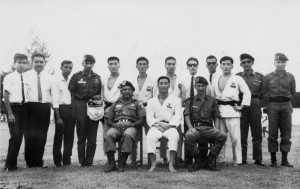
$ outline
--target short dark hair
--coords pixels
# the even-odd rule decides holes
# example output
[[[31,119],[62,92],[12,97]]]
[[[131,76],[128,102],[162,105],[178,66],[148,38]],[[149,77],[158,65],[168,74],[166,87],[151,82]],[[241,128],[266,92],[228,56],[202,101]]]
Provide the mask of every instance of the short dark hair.
[[[221,58],[220,61],[220,65],[222,62],[223,61],[227,60],[231,61],[231,65],[232,63],[233,65],[234,61],[231,57],[227,56],[225,56]]]
[[[72,61],[68,60],[64,60],[63,62],[62,60],[61,67],[62,67],[66,64],[73,64]]]
[[[197,65],[199,65],[199,63],[197,59],[198,58],[192,57],[191,57],[187,60],[186,64],[188,65],[188,62],[193,60],[193,61],[197,62]]]
[[[110,57],[109,57],[107,61],[108,62],[113,60],[117,60],[119,63],[119,58],[114,56]]]
[[[208,59],[215,59],[217,63],[217,58],[213,55],[209,55],[206,59],[206,63]]]
[[[160,80],[165,79],[167,79],[169,84],[170,82],[170,81],[169,77],[165,76],[160,76],[157,81],[157,85],[160,81]]]
[[[24,60],[24,59],[28,60],[28,57],[25,55],[24,54],[16,53],[14,56],[14,62],[15,64],[17,60]]]
[[[165,59],[165,63],[169,60],[175,60],[176,63],[176,59],[174,57],[170,56]]]
[[[37,57],[42,57],[45,61],[45,55],[41,53],[33,53],[31,57],[32,62],[34,58]]]
[[[138,62],[142,61],[146,61],[148,66],[149,62],[147,58],[143,57],[139,57],[136,61],[136,65],[138,65]]]

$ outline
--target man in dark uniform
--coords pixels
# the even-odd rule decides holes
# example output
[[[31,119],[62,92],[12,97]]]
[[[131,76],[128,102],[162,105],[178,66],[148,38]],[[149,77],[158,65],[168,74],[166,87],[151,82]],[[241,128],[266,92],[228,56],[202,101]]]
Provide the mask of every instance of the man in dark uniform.
[[[255,59],[249,54],[240,54],[240,62],[241,60],[240,66],[245,70],[237,74],[243,78],[247,84],[251,92],[251,102],[250,106],[245,106],[241,111],[242,116],[240,124],[241,130],[241,135],[242,157],[242,164],[247,164],[247,141],[248,137],[249,127],[250,125],[251,130],[253,149],[253,160],[255,160],[254,164],[259,165],[265,165],[262,161],[262,135],[261,114],[262,116],[261,107],[261,94],[263,75],[258,72],[254,72],[252,68]]]
[[[121,96],[110,108],[105,116],[108,126],[110,127],[104,139],[105,151],[108,157],[109,165],[105,172],[111,172],[116,170],[114,154],[116,150],[116,141],[120,140],[121,148],[121,158],[118,169],[122,172],[125,171],[125,167],[128,156],[132,151],[132,147],[137,137],[137,129],[141,127],[145,123],[146,117],[144,110],[137,100],[133,99],[133,93],[135,89],[133,85],[128,81],[123,81],[120,86]]]
[[[293,111],[291,100],[292,96],[296,93],[295,79],[293,75],[285,70],[288,59],[285,55],[281,53],[277,53],[275,56],[275,60],[274,64],[276,68],[275,71],[268,74],[263,78],[263,84],[262,93],[268,97],[268,106],[269,128],[268,149],[271,154],[271,166],[277,166],[276,153],[278,150],[278,130],[280,130],[280,135],[281,139],[280,146],[280,150],[282,153],[282,157],[281,166],[293,167],[288,161],[287,157],[290,150],[291,144],[290,138],[291,140],[292,119],[291,115]]]
[[[186,144],[188,152],[193,156],[195,160],[195,164],[188,171],[195,171],[200,169],[202,163],[205,169],[216,171],[217,170],[212,164],[213,159],[218,155],[226,141],[227,135],[223,133],[217,129],[213,127],[213,120],[219,116],[219,112],[215,98],[206,95],[206,90],[208,82],[204,77],[198,76],[195,80],[195,84],[194,86],[197,91],[197,95],[186,100],[185,108],[184,113],[186,125],[187,125],[189,129],[185,135],[186,140]],[[203,162],[201,162],[201,158],[197,144],[200,143],[208,143],[210,142],[214,143],[206,160]]]
[[[103,101],[103,95],[101,89],[102,84],[99,74],[94,73],[92,69],[95,63],[95,58],[91,55],[85,55],[84,59],[82,64],[84,68],[83,70],[73,75],[70,81],[69,85],[69,89],[71,93],[72,101],[72,110],[74,115],[77,122],[78,149],[78,153],[79,163],[83,166],[90,166],[93,164],[93,160],[96,148],[96,143],[97,133],[99,121],[95,121],[90,119],[87,114],[87,103],[90,99],[99,100]]]

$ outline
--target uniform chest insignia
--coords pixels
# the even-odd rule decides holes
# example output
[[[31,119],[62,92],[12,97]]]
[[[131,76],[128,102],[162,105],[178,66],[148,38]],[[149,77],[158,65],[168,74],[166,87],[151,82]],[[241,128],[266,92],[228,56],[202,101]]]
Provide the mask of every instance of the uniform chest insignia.
[[[198,106],[191,106],[194,108],[198,108]]]
[[[259,80],[254,80],[254,82],[262,82]]]
[[[82,78],[77,82],[80,83],[85,83],[87,82],[82,79]]]
[[[147,86],[146,91],[152,91],[152,87],[151,86]]]
[[[172,108],[171,104],[169,102],[166,107],[168,108]]]
[[[134,107],[135,107],[135,104],[132,104],[129,106]]]
[[[122,104],[118,104],[117,103],[116,108],[121,108],[122,106]]]
[[[236,88],[236,85],[233,81],[231,85],[230,86],[230,87],[235,88]]]
[[[96,77],[95,79],[95,83],[98,83],[98,79]]]

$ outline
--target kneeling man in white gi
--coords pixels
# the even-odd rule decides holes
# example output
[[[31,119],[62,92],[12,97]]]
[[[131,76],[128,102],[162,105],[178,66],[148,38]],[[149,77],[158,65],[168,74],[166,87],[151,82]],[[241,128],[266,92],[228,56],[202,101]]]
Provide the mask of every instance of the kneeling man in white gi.
[[[176,172],[174,166],[174,162],[176,155],[178,144],[179,139],[179,135],[177,131],[177,128],[180,124],[182,120],[181,102],[179,98],[168,94],[168,90],[170,87],[170,80],[167,76],[162,76],[158,78],[157,84],[159,93],[158,96],[148,101],[147,111],[146,114],[147,122],[150,127],[147,136],[147,152],[149,155],[151,162],[151,167],[148,172],[154,171],[156,164],[156,144],[160,138],[165,137],[168,139],[168,148],[170,152],[170,156],[169,169],[170,172]]]

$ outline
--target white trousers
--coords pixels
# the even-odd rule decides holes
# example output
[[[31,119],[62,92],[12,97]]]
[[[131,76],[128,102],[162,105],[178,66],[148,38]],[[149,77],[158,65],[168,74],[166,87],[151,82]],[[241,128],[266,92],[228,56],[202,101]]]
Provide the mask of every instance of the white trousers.
[[[161,137],[166,137],[168,140],[168,147],[169,151],[177,151],[178,143],[179,139],[179,135],[176,128],[171,128],[163,132],[159,131],[156,127],[151,127],[149,131],[148,131],[146,143],[147,143],[147,153],[156,153],[156,144]]]
[[[238,163],[238,164],[242,163],[242,158],[241,141],[240,122],[240,118],[238,117],[234,117],[236,118],[217,118],[216,121],[216,128],[227,135],[229,133],[231,140],[232,144],[233,160],[234,163]],[[226,147],[226,143],[225,143],[218,157],[219,162],[225,162]]]

